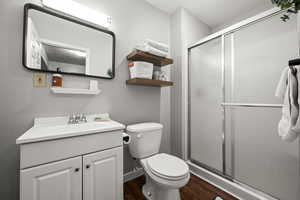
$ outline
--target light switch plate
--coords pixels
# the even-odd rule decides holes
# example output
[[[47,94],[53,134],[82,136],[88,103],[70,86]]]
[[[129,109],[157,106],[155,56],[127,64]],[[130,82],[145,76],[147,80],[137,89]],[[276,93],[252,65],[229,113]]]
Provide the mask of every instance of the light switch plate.
[[[33,86],[36,87],[46,87],[46,74],[44,73],[33,73]]]

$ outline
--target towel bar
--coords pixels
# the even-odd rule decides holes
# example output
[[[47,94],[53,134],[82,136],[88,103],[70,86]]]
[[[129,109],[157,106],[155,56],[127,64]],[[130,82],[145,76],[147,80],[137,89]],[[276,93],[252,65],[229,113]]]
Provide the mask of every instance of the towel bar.
[[[225,103],[221,103],[221,106],[228,107],[261,107],[276,108],[282,108],[283,105],[281,104],[256,104],[240,103],[227,103],[223,102]]]
[[[292,60],[289,61],[289,66],[293,66],[300,65],[300,58]]]
[[[295,74],[297,73],[297,70],[294,66],[300,65],[300,58],[292,60],[289,61],[289,67],[294,75]]]

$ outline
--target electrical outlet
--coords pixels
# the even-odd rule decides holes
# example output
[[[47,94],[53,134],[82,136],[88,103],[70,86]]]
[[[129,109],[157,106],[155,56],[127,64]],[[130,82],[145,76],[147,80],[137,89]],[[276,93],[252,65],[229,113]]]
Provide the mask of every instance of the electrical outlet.
[[[46,87],[46,74],[44,73],[34,73],[33,76],[33,86],[36,87]]]

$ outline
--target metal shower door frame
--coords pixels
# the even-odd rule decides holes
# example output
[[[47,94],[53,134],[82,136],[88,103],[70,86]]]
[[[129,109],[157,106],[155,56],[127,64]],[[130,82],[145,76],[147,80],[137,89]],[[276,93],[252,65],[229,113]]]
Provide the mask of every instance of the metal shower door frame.
[[[249,103],[230,103],[226,102],[225,95],[225,37],[230,35],[231,57],[231,100],[234,96],[234,92],[233,94],[235,84],[234,77],[235,66],[234,63],[234,33],[239,30],[250,26],[259,22],[268,19],[285,11],[274,8],[254,17],[248,19],[230,27],[209,36],[192,45],[188,49],[188,131],[187,135],[188,139],[188,150],[187,154],[188,158],[191,162],[196,164],[203,168],[213,172],[231,181],[234,181],[234,165],[231,164],[232,168],[231,175],[226,174],[226,168],[227,164],[226,157],[226,130],[225,112],[227,107],[253,107],[276,108],[280,108],[283,106],[280,104],[271,104]],[[221,102],[220,107],[222,111],[222,129],[221,133],[222,145],[222,172],[211,167],[205,164],[195,160],[191,159],[191,77],[190,62],[191,50],[217,38],[221,38],[221,72],[222,76],[221,81],[221,98],[223,102]],[[234,139],[235,138],[231,137],[231,155],[235,154],[234,153]],[[234,161],[234,157],[231,156],[231,163],[235,162]],[[234,120],[231,120],[232,122],[234,125]],[[232,118],[234,117],[234,112]]]

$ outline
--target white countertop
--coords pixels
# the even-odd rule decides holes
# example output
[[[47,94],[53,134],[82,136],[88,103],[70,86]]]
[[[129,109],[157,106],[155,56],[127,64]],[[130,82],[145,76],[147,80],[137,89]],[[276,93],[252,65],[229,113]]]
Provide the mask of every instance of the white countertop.
[[[50,118],[41,118],[35,119],[35,125],[27,131],[21,136],[16,140],[16,144],[22,144],[50,140],[62,138],[79,136],[98,133],[119,130],[125,129],[125,125],[112,120],[108,121],[98,122],[91,120],[95,115],[93,117],[89,116],[87,123],[77,124],[69,124],[65,123],[67,118],[68,117]],[[51,123],[45,123],[45,121],[51,121]]]

